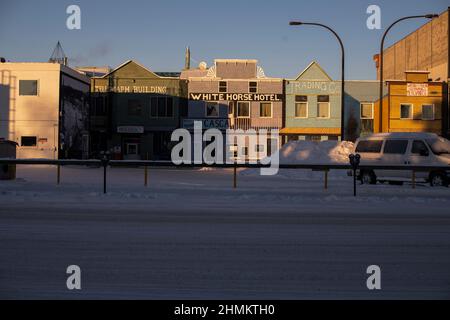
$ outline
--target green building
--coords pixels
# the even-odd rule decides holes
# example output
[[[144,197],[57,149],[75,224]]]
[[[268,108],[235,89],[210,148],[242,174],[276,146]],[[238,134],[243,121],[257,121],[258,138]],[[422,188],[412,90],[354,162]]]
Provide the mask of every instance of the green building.
[[[138,160],[142,159],[159,160],[170,159],[172,144],[170,140],[173,130],[179,128],[183,114],[187,109],[187,80],[181,80],[177,74],[168,73],[160,74],[153,72],[134,61],[129,60],[102,77],[95,77],[91,79],[92,104],[91,113],[91,149],[98,153],[102,151],[107,151],[111,152],[113,159]]]

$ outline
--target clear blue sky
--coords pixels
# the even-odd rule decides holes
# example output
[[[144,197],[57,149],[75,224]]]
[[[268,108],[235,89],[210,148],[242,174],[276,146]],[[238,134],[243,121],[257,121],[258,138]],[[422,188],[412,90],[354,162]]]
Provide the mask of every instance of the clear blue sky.
[[[14,0],[0,0],[0,55],[12,61],[45,61],[49,58],[56,43],[59,39],[72,65],[108,65],[114,67],[129,59],[134,59],[155,71],[178,71],[183,67],[185,46],[190,46],[194,65],[204,60],[210,65],[214,58],[257,58],[268,76],[294,77],[313,60],[317,60],[333,78],[340,78],[340,51],[336,41],[327,30],[311,27],[289,27],[288,22],[293,19],[324,23],[334,28],[342,37],[346,47],[347,79],[375,79],[375,69],[372,57],[378,51],[380,39],[384,28],[397,18],[407,15],[444,12],[449,4],[444,0],[399,0],[393,1],[339,0],[295,0],[258,1],[212,0],[157,0],[143,1],[133,0],[121,1],[85,0],[81,1],[49,0],[30,1]],[[395,27],[388,38],[388,46],[423,24],[426,19],[405,21]],[[80,5],[82,13],[82,30],[68,30],[66,26],[66,7],[71,4]],[[382,15],[382,30],[369,30],[366,26],[366,8],[372,4],[380,5]]]

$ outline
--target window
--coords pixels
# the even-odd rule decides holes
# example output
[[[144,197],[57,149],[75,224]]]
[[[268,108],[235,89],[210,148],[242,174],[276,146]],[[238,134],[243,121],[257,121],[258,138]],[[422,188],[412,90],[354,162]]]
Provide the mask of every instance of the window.
[[[427,147],[424,142],[419,140],[415,140],[413,143],[411,151],[412,155],[413,154],[424,156],[428,156],[429,154],[428,148]]]
[[[264,152],[265,146],[261,144],[259,144],[255,146],[255,151],[258,153]]]
[[[330,109],[329,96],[327,95],[319,95],[318,98],[318,104],[317,117],[320,118],[329,118],[330,116]]]
[[[257,89],[258,85],[257,82],[249,82],[249,93],[257,93],[258,90]]]
[[[127,155],[138,155],[138,144],[136,143],[127,143],[126,148]]]
[[[242,150],[242,155],[246,157],[248,156],[248,151],[249,151],[247,146],[243,147],[242,146],[241,152]]]
[[[128,115],[131,116],[141,116],[142,114],[142,105],[140,101],[138,100],[132,99],[134,100],[128,100]]]
[[[219,92],[222,93],[226,93],[227,91],[227,82],[225,81],[219,81]]]
[[[435,120],[434,107],[434,105],[427,104],[423,104],[425,105],[422,105],[422,120]]]
[[[22,96],[37,96],[38,94],[38,81],[36,80],[19,80],[19,95]]]
[[[250,107],[249,102],[238,102],[237,109],[237,117],[243,118],[247,118],[250,117]]]
[[[380,153],[382,148],[383,142],[382,140],[364,140],[359,142],[356,148],[356,153]]]
[[[261,103],[260,106],[260,117],[265,118],[271,118],[272,116],[272,104],[270,103]]]
[[[206,102],[205,107],[206,105],[206,117],[219,117],[219,104],[215,102]]]
[[[21,139],[21,146],[24,147],[36,147],[37,145],[37,137],[35,136],[22,136]]]
[[[405,154],[408,144],[408,140],[386,140],[384,151],[385,154]]]
[[[169,97],[152,97],[150,100],[150,116],[153,118],[169,118],[173,117],[173,98]]]
[[[296,96],[295,99],[295,117],[298,118],[307,118],[308,116],[308,97],[306,96]]]
[[[360,108],[361,112],[360,115],[361,119],[373,119],[373,103],[361,103]]]
[[[413,119],[413,106],[410,104],[401,104],[400,107],[400,119]]]

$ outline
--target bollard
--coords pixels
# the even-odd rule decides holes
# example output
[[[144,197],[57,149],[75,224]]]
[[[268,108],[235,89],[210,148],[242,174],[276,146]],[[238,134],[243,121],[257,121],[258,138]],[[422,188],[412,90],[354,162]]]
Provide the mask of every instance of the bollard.
[[[354,197],[358,196],[357,195],[356,189],[357,181],[357,175],[356,177],[358,167],[359,167],[361,159],[361,156],[358,154],[353,154],[349,155],[350,164],[351,164],[353,171],[353,181]]]
[[[58,164],[57,167],[57,185],[61,184],[60,183],[60,164]]]
[[[412,171],[412,188],[415,189],[416,187],[416,173],[413,169]]]
[[[328,170],[323,171],[325,172],[325,176],[324,187],[326,191],[328,188]]]
[[[234,177],[233,181],[234,179],[233,188],[236,189],[237,187],[237,166],[235,162],[234,169],[233,168],[234,172]]]
[[[103,152],[101,153],[103,156],[101,160],[103,167],[103,193],[106,194],[107,192],[107,185],[106,187],[107,179],[107,167],[109,163],[109,152]]]
[[[144,186],[147,187],[148,185],[148,166],[145,166],[144,169]]]

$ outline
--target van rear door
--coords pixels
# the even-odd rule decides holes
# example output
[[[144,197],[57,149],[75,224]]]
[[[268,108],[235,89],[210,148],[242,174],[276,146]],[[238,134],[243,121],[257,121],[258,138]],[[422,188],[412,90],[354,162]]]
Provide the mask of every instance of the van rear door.
[[[408,149],[410,141],[406,139],[387,139],[385,142],[383,152],[380,163],[382,165],[391,166],[407,166],[409,160],[407,154]],[[375,173],[379,179],[384,180],[384,179],[394,181],[403,181],[410,177],[410,172],[403,170],[377,170]]]

